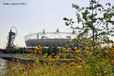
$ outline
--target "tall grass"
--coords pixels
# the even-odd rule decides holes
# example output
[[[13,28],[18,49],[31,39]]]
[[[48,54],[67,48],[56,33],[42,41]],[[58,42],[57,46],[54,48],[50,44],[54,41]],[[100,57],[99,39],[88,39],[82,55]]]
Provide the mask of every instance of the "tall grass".
[[[28,54],[28,56],[33,56],[39,58],[36,60],[33,62],[23,63],[17,62],[13,62],[7,63],[7,65],[5,71],[5,75],[8,76],[113,76],[114,74],[114,47],[112,42],[112,47],[101,47],[101,42],[97,41],[94,43],[88,38],[83,38],[85,39],[77,40],[75,39],[67,43],[69,45],[61,49],[66,52],[59,53],[55,56],[49,55],[48,57],[47,54],[43,55],[42,54],[42,48],[43,47],[39,46],[33,50],[37,54]],[[67,59],[65,58],[74,59],[74,61],[70,62],[61,62],[56,60],[57,59],[61,59],[59,58]],[[79,42],[79,47],[75,47],[75,45],[71,47],[68,46],[76,42]],[[40,58],[45,59],[47,60],[42,62],[41,62],[38,60]],[[56,59],[55,60],[51,60],[54,59]],[[68,56],[70,57],[67,57]]]

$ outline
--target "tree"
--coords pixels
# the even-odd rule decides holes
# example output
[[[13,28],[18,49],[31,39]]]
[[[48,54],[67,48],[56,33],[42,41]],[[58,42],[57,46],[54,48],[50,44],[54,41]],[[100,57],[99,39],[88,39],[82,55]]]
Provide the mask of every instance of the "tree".
[[[106,3],[106,7],[104,8],[99,2],[99,1],[94,0],[90,0],[89,6],[87,7],[79,7],[78,5],[74,4],[72,4],[72,7],[76,9],[76,19],[78,20],[74,21],[73,20],[72,18],[69,19],[65,17],[62,19],[66,21],[65,23],[66,25],[71,27],[71,28],[79,31],[80,32],[78,36],[78,38],[84,34],[85,33],[92,33],[92,36],[89,36],[92,38],[93,42],[99,38],[99,36],[103,35],[107,36],[112,34],[110,33],[113,32],[114,24],[114,4],[113,7],[110,3]],[[75,22],[79,24],[81,26],[74,26],[75,24]]]

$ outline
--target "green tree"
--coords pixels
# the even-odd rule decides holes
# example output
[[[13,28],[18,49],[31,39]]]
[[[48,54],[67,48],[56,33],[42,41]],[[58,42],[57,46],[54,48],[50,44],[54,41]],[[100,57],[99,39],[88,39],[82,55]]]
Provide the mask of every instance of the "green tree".
[[[74,21],[71,17],[70,19],[65,17],[62,19],[65,20],[65,24],[68,26],[69,26],[73,29],[78,30],[79,34],[78,37],[79,39],[81,35],[82,36],[85,33],[92,33],[92,35],[90,37],[92,38],[93,42],[99,38],[99,36],[103,35],[107,36],[112,34],[114,26],[113,27],[114,23],[114,4],[113,7],[110,3],[106,3],[106,6],[105,7],[100,4],[99,1],[99,0],[98,1],[94,0],[90,0],[89,6],[87,7],[79,7],[78,5],[74,4],[72,4],[72,7],[76,9],[76,21]],[[78,26],[74,24],[76,23],[80,24]]]

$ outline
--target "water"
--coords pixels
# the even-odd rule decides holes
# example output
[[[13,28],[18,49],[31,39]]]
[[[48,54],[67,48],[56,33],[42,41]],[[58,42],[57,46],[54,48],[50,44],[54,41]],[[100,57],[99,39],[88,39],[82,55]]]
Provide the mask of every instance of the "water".
[[[0,58],[0,75],[4,75],[3,74],[2,70],[5,69],[6,61],[8,61]]]

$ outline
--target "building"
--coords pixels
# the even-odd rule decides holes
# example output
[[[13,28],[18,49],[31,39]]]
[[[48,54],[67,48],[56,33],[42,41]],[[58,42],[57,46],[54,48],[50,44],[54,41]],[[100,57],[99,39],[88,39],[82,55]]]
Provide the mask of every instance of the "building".
[[[45,30],[42,31],[44,32],[33,33],[35,34],[30,34],[25,36],[25,43],[27,47],[36,47],[38,45],[42,45],[44,47],[53,46],[54,45],[59,47],[64,46],[65,46],[65,42],[74,38],[76,38],[76,34],[74,30],[72,31],[74,32],[60,32],[58,28],[56,31],[57,32],[45,32]]]

